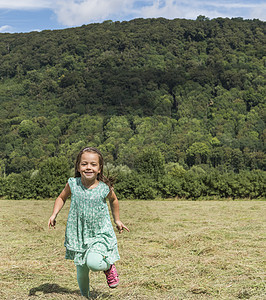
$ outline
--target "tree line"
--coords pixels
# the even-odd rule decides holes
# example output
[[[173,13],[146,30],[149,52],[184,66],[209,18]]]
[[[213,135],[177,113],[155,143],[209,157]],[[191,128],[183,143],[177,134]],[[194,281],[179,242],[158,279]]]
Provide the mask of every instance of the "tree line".
[[[2,173],[0,195],[15,199],[24,198],[44,198],[55,197],[58,192],[64,185],[68,177],[74,175],[73,167],[75,158],[80,149],[88,145],[98,147],[103,154],[106,162],[105,174],[114,181],[116,191],[120,198],[129,198],[152,199],[157,197],[170,198],[226,197],[239,198],[260,198],[265,197],[266,172],[262,168],[261,157],[255,152],[242,151],[238,148],[232,148],[228,145],[223,145],[219,139],[202,130],[199,120],[175,120],[165,116],[140,117],[124,116],[113,116],[108,120],[104,117],[72,114],[61,118],[55,118],[49,121],[43,117],[32,120],[18,122],[11,125],[14,131],[10,143],[10,150],[15,144],[16,148],[11,153],[12,160],[8,163],[4,164],[2,159],[1,171]]]
[[[232,197],[249,197],[256,198],[265,196],[265,108],[265,22],[238,18],[228,19],[219,18],[211,20],[200,15],[197,20],[137,19],[127,22],[106,21],[101,24],[92,24],[72,29],[14,34],[0,34],[0,125],[0,156],[1,196],[16,198],[53,197],[62,187],[59,179],[54,183],[48,180],[56,171],[49,167],[51,160],[55,160],[59,170],[63,171],[61,178],[70,177],[76,153],[85,145],[97,146],[103,153],[108,166],[105,170],[113,176],[118,194],[123,198],[181,197],[194,198],[203,196]]]

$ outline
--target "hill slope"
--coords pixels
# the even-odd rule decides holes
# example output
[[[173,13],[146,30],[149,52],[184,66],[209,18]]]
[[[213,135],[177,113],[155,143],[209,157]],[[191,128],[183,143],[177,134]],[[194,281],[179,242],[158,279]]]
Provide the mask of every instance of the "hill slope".
[[[157,148],[166,163],[177,163],[187,169],[197,165],[206,170],[212,168],[237,172],[241,170],[265,169],[265,64],[265,23],[258,20],[228,19],[219,18],[211,20],[201,16],[196,20],[137,19],[127,22],[114,22],[110,21],[70,29],[19,34],[0,34],[0,101],[1,105],[0,120],[0,154],[2,175],[39,169],[39,163],[53,156],[63,156],[70,162],[81,147],[88,144],[99,147],[103,152],[108,162],[136,168],[136,157],[146,149]]]

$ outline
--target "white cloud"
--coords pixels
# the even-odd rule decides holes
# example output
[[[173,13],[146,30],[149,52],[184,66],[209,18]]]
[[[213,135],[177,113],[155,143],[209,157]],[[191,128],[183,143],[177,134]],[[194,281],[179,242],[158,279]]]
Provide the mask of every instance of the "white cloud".
[[[33,0],[1,0],[0,3],[0,9],[4,9],[23,10],[41,9],[46,8],[52,8],[53,6],[54,1],[52,0],[37,0],[39,1]]]
[[[139,13],[144,17],[157,17],[176,18],[181,16],[183,17],[187,17],[184,15],[187,15],[186,8],[186,3],[184,6],[183,3],[178,3],[178,1],[166,0],[165,1],[155,0],[156,1],[152,1],[152,5],[148,5],[141,7]],[[191,6],[191,1],[189,4],[190,8]]]
[[[12,28],[12,27],[8,25],[4,25],[0,27],[0,33],[9,32],[11,32]]]
[[[218,0],[220,1],[207,0],[203,1],[199,0],[183,1],[185,0],[146,0],[142,1],[128,0],[55,0],[55,5],[53,9],[57,16],[60,23],[69,26],[76,26],[93,22],[100,22],[107,19],[118,20],[123,20],[129,16],[131,18],[142,17],[146,18],[153,17],[163,17],[171,19],[176,18],[185,18],[194,19],[199,15],[204,15],[209,18],[222,17],[232,17],[255,18],[265,19],[266,13],[266,4],[261,0],[254,1],[250,0]]]
[[[66,26],[77,26],[94,22],[101,22],[108,19],[117,20],[126,20],[138,17],[163,17],[171,19],[176,18],[183,18],[194,19],[199,15],[204,15],[209,18],[222,17],[230,17],[257,18],[265,21],[266,11],[266,5],[265,0],[194,0],[187,1],[183,0],[92,0],[0,0],[0,9],[21,10],[34,10],[49,9],[55,13],[59,23]]]
[[[266,5],[265,3],[263,7],[256,7],[252,9],[251,10],[249,16],[250,19],[257,19],[264,20],[265,22],[266,18]]]
[[[59,22],[65,25],[72,26],[86,24],[92,22],[99,22],[114,17],[119,18],[119,16],[123,18],[123,16],[130,8],[133,1],[121,0],[59,0],[55,1],[56,6],[53,11],[57,14]]]
[[[265,19],[266,11],[266,4],[258,0],[257,2],[249,0],[235,1],[222,0],[218,1],[208,1],[192,0],[188,2],[181,0],[176,1],[172,0],[154,0],[150,1],[150,5],[148,5],[141,7],[138,14],[144,17],[164,17],[172,19],[173,18],[195,18],[199,15],[204,15],[210,18],[221,17],[232,17],[237,16],[245,18],[254,18],[254,15],[259,13],[262,18],[260,19]]]

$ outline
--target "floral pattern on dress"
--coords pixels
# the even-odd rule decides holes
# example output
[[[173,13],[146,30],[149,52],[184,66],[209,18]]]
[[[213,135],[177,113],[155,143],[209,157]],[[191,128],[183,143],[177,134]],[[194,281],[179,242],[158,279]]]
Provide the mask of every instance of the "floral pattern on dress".
[[[120,258],[118,252],[116,236],[111,221],[108,206],[106,202],[106,198],[110,191],[108,186],[100,180],[99,185],[92,189],[88,189],[82,185],[80,176],[75,178],[69,178],[68,182],[71,190],[71,203],[67,223],[65,234],[66,259],[74,260],[75,265],[81,265],[85,264],[86,258],[86,254],[89,252],[99,253],[104,256],[107,263],[112,264]]]

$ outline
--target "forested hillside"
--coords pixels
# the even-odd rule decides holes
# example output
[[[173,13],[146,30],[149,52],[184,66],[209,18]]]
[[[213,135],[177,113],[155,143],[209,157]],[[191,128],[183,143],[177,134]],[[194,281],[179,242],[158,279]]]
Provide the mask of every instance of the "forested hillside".
[[[127,22],[106,21],[101,24],[92,24],[72,29],[14,34],[0,34],[0,137],[0,196],[15,198],[54,197],[63,186],[67,177],[71,174],[76,153],[84,146],[96,146],[104,153],[108,174],[115,178],[117,193],[121,198],[188,197],[212,196],[223,197],[247,197],[256,198],[265,196],[265,166],[266,160],[265,149],[266,131],[265,127],[266,103],[265,98],[266,42],[265,35],[266,23],[258,20],[228,19],[219,18],[210,20],[200,15],[196,20],[174,19],[137,19]]]

